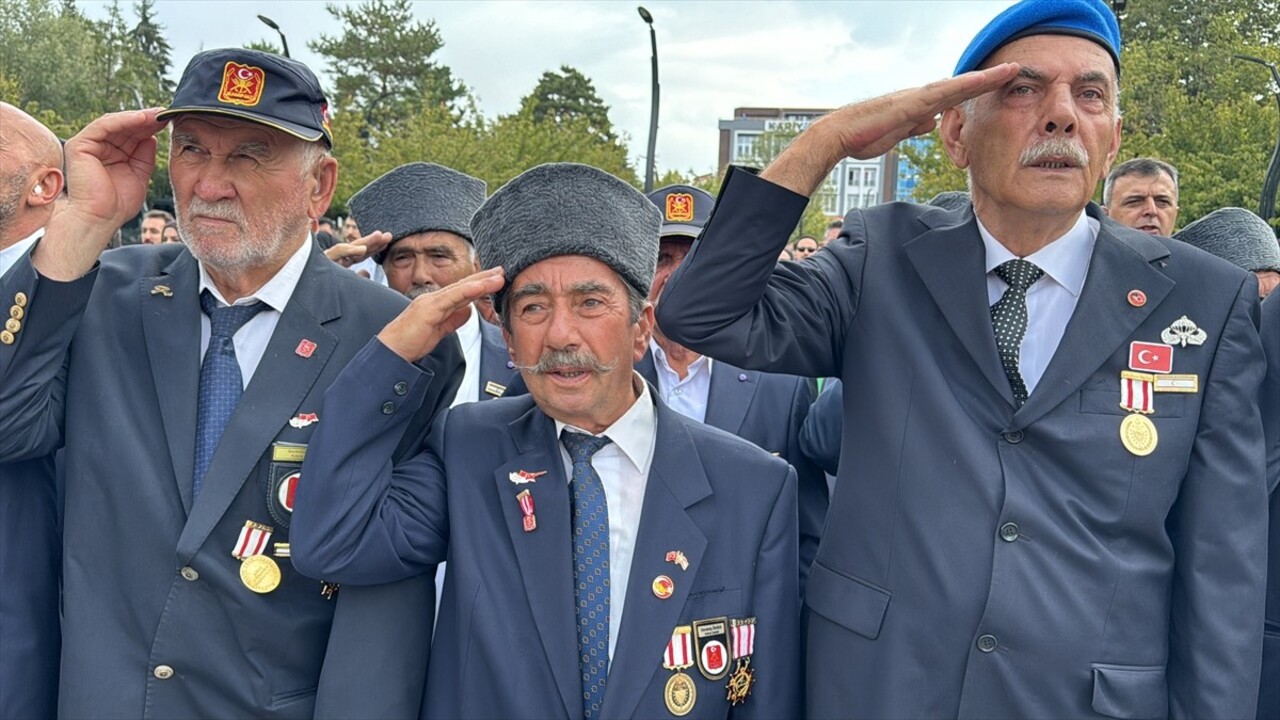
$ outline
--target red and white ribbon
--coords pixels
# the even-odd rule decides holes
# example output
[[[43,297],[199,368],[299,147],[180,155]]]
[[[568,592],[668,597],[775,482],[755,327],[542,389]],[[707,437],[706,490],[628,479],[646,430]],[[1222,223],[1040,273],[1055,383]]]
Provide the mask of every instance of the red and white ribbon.
[[[232,554],[235,558],[243,559],[255,555],[261,554],[266,550],[273,531],[272,527],[264,525],[251,521],[246,521],[245,527],[241,531]]]
[[[673,670],[686,668],[692,665],[694,661],[690,626],[680,626],[674,630],[664,654],[664,668]]]
[[[739,620],[733,620],[730,630],[734,659],[739,659],[753,654],[754,648],[755,630],[756,626],[754,618]]]
[[[1121,373],[1121,407],[1131,411],[1146,414],[1153,413],[1154,376],[1150,374],[1125,371]]]

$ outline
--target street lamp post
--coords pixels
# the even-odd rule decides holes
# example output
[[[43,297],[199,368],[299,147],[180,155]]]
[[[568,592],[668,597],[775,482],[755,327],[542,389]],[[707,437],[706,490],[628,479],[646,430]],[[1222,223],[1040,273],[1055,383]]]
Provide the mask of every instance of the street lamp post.
[[[636,9],[644,22],[648,25],[651,41],[652,52],[651,95],[651,111],[646,164],[644,190],[646,194],[652,192],[654,183],[656,140],[658,121],[659,99],[658,62],[656,39],[652,16],[642,5]]]
[[[260,14],[257,16],[259,20],[269,27],[277,32],[281,40],[283,49],[283,53],[286,58],[291,57],[285,35],[277,23],[270,18]]]
[[[1280,135],[1278,135],[1275,147],[1263,182],[1258,213],[1263,220],[1270,220],[1275,214],[1277,188],[1280,188]],[[1280,72],[1275,64],[1253,56],[1235,55],[1236,59],[1252,62],[1263,66],[1269,69],[1276,89],[1272,91],[1276,96],[1278,110],[1280,107]]]

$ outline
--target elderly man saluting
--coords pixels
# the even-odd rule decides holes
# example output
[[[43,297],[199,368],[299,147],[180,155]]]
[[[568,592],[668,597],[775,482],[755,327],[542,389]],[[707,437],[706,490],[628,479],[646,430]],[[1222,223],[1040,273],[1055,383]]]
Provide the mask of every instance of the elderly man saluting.
[[[665,335],[704,354],[763,371],[843,378],[846,421],[839,477],[807,591],[807,711],[815,717],[1252,717],[1258,694],[1267,519],[1261,420],[1256,398],[1263,371],[1256,280],[1242,270],[1174,241],[1130,230],[1108,219],[1090,199],[1119,148],[1119,31],[1109,8],[1098,0],[1021,1],[996,17],[967,47],[950,79],[845,107],[816,122],[759,176],[736,169],[727,176],[713,218],[667,287],[657,316]],[[931,131],[940,112],[943,147],[969,177],[973,204],[955,211],[895,203],[848,214],[839,237],[805,263],[774,263],[811,194],[841,157],[876,157],[907,137]]]
[[[654,316],[646,298],[656,269],[660,216],[648,199],[620,180],[588,166],[556,163],[530,169],[494,194],[472,219],[472,235],[484,272],[419,298],[360,353],[329,390],[324,408],[342,408],[348,422],[318,429],[303,472],[294,526],[294,560],[305,573],[349,584],[382,583],[424,573],[447,558],[449,564],[431,656],[424,709],[425,717],[530,718],[664,717],[799,717],[798,541],[795,472],[785,462],[740,439],[685,418],[662,404],[633,368],[647,350]],[[388,404],[412,409],[435,382],[417,362],[466,317],[468,302],[494,292],[512,357],[527,382],[530,395],[457,406],[435,425],[424,452],[404,463],[391,462],[395,437],[403,433],[403,413],[383,414]]]
[[[0,367],[6,367],[0,401],[0,461],[22,460],[66,446],[60,715],[68,717],[219,717],[308,718],[318,711],[340,716],[415,712],[421,694],[408,686],[381,686],[374,704],[343,706],[342,683],[363,684],[364,657],[395,656],[392,648],[369,649],[359,640],[382,620],[380,592],[342,592],[295,572],[288,560],[290,515],[302,460],[315,427],[345,421],[319,412],[321,394],[354,353],[407,303],[401,296],[360,279],[326,259],[309,239],[309,227],[328,207],[337,180],[324,97],[311,70],[287,58],[246,50],[211,50],[191,59],[169,109],[107,115],[92,123],[65,145],[69,195],[32,252],[5,275],[0,295],[26,317],[15,343],[0,345]],[[117,227],[138,210],[156,160],[155,134],[172,119],[169,168],[185,243],[124,248],[98,257]],[[435,412],[447,405],[461,376],[461,353],[451,337],[423,363],[436,378],[425,399],[405,415],[405,447],[416,446]]]

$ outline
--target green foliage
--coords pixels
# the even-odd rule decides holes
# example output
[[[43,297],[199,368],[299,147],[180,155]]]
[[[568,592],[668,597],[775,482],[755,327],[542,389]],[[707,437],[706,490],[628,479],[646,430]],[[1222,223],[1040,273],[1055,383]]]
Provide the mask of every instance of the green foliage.
[[[585,121],[588,132],[597,137],[601,143],[616,143],[617,139],[608,116],[608,107],[598,95],[592,82],[578,70],[568,65],[562,65],[559,72],[548,71],[543,73],[532,93],[521,100],[522,110],[529,112],[535,121],[560,124],[581,120]]]
[[[419,22],[414,19],[411,0],[367,0],[356,6],[328,4],[327,11],[343,28],[339,36],[324,35],[307,45],[326,59],[329,73],[336,87],[333,99],[337,108],[362,113],[364,124],[374,131],[390,130],[406,122],[427,108],[440,106],[452,108],[465,94],[465,88],[453,77],[449,68],[431,59],[444,43],[433,21]]]

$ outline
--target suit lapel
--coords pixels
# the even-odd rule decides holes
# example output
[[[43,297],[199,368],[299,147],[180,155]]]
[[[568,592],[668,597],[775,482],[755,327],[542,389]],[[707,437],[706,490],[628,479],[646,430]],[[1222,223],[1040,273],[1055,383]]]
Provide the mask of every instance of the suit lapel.
[[[736,435],[740,431],[755,394],[759,386],[760,372],[743,370],[719,361],[712,363],[712,370],[705,423]]]
[[[906,253],[945,318],[983,376],[1009,405],[1013,406],[1012,390],[1001,366],[991,324],[986,285],[985,253],[975,220],[971,213],[966,213],[967,221],[960,225],[942,227],[917,236],[904,245]]]
[[[504,391],[510,383],[514,371],[508,364],[510,358],[505,345],[502,340],[501,331],[479,318],[481,341],[480,358],[479,393],[478,400],[486,400],[498,397],[486,391],[492,384],[501,385]]]
[[[1076,307],[1056,351],[1038,384],[1026,403],[1014,416],[1016,427],[1026,427],[1057,406],[1080,387],[1133,333],[1173,289],[1174,281],[1151,265],[1154,260],[1167,256],[1168,252],[1160,242],[1132,233],[1126,233],[1123,241],[1109,230],[1110,221],[1104,221],[1098,235],[1086,280]],[[1129,290],[1139,289],[1147,295],[1147,302],[1141,307],[1134,307],[1126,300]],[[1090,214],[1096,216],[1095,206],[1090,205]],[[1147,338],[1156,343],[1157,337]]]
[[[199,373],[200,321],[197,263],[188,251],[180,253],[160,275],[140,279],[138,288],[144,337],[155,388],[159,389],[158,402],[178,492],[187,513],[192,509],[191,489],[193,478]],[[155,290],[159,287],[168,287],[168,293]]]
[[[520,454],[494,472],[494,480],[532,614],[568,717],[581,717],[582,710],[573,586],[571,511],[568,484],[553,421],[535,407],[507,426]],[[517,495],[527,489],[533,498],[537,529],[525,533]],[[509,476],[522,470],[530,472],[547,472],[532,482],[515,484]],[[519,658],[524,663],[532,658]]]
[[[234,499],[272,441],[305,399],[337,346],[338,338],[322,325],[340,316],[339,298],[331,289],[330,272],[343,271],[314,249],[300,279],[278,323],[261,360],[232,417],[213,457],[200,494],[195,503],[178,545],[179,559],[184,563],[194,556]],[[303,358],[294,352],[302,339],[310,340],[317,345],[309,357]]]
[[[652,349],[651,347],[636,365],[635,369],[651,387],[658,388],[659,384],[657,371]]]
[[[621,625],[601,713],[601,717],[632,717],[655,672],[661,671],[663,653],[694,585],[705,553],[707,539],[687,512],[688,508],[710,495],[712,491],[691,438],[682,418],[658,401],[656,451],[649,473]],[[651,592],[652,582],[659,574],[673,578],[673,595],[664,601]],[[682,550],[690,563],[687,571],[665,561],[666,552]]]

